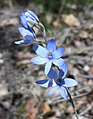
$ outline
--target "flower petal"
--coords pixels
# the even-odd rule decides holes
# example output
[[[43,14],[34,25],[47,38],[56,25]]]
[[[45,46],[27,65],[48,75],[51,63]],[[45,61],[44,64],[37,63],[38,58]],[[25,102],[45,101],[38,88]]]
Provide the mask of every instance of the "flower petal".
[[[65,88],[61,86],[62,87],[59,87],[58,91],[59,89],[59,93],[61,96],[62,97],[65,99],[67,99],[68,95],[66,89]]]
[[[55,79],[56,81],[57,77],[57,73],[51,68],[48,74],[46,75],[51,79]]]
[[[52,53],[52,52],[56,50],[56,45],[54,40],[52,38],[50,41],[49,39],[47,46],[47,50]]]
[[[19,27],[18,29],[22,36],[26,39],[30,40],[35,39],[35,34],[32,28],[31,31],[31,32],[23,27]]]
[[[54,80],[55,79],[50,79],[48,85],[48,87],[52,87],[57,85]]]
[[[33,49],[40,57],[46,58],[48,55],[48,51],[46,50],[47,49],[39,45],[35,45],[34,44]]]
[[[78,82],[75,80],[70,78],[66,78],[62,80],[62,86],[66,87],[70,87],[78,85]]]
[[[40,65],[46,63],[47,61],[47,59],[46,58],[42,58],[38,56],[33,58],[32,57],[31,62],[34,62],[32,63]]]
[[[36,82],[39,86],[47,88],[49,83],[49,80],[47,79],[43,80],[36,81]]]
[[[23,39],[25,40],[15,41],[15,44],[28,44],[32,42],[34,40]]]
[[[55,60],[51,60],[54,62],[52,63],[59,67],[62,65],[63,65],[64,61],[61,57],[60,59]]]
[[[51,89],[50,90],[47,94],[49,96],[53,95],[55,92],[59,87],[60,86],[56,86]]]
[[[57,86],[57,85],[54,79],[52,79],[52,87]]]
[[[64,48],[61,47],[59,48],[53,52],[53,57],[56,59],[60,58],[63,54],[64,52]]]
[[[24,15],[24,11],[20,17],[21,22],[24,27],[27,28],[28,28],[28,27],[25,14]]]
[[[68,67],[65,61],[64,61],[63,65],[60,66],[59,76],[60,78],[64,78],[66,76],[68,69]]]
[[[47,79],[43,80],[36,81],[36,82],[39,86],[47,88],[49,87],[56,86],[56,82],[55,84],[54,80],[50,80]]]
[[[45,74],[47,75],[49,72],[51,68],[52,64],[52,62],[50,61],[48,61],[45,66]]]
[[[27,10],[26,15],[30,17],[34,22],[35,20],[37,24],[39,21],[38,17],[37,16],[33,11]],[[30,14],[27,14],[28,13]]]
[[[27,28],[28,30],[29,26],[33,26],[34,24],[38,24],[39,22],[39,20],[36,14],[33,12],[29,10],[28,10],[24,12],[23,11],[20,17],[22,25],[26,28]]]

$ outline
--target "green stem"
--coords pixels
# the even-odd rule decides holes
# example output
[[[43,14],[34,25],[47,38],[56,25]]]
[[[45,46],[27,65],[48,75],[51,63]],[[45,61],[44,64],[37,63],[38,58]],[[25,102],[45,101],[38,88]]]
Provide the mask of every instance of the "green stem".
[[[39,30],[43,37],[45,41],[45,45],[47,46],[47,42],[46,38],[43,34],[41,30],[39,28]]]
[[[69,91],[67,87],[65,87],[66,90],[70,99],[70,101],[72,104],[75,114],[77,119],[79,119],[78,116],[78,115],[75,105],[74,100],[73,100]]]
[[[47,46],[46,34],[45,27],[44,28],[43,24],[39,23],[39,25],[35,25],[35,28],[36,26],[39,30],[45,41],[45,45]],[[41,27],[43,29],[43,33],[41,29]]]
[[[39,25],[33,25],[34,28],[34,26],[39,29],[39,31],[43,37],[45,42],[46,47],[47,45],[46,34],[45,30],[44,26],[40,23]],[[44,33],[42,33],[42,29],[41,31],[40,26],[44,29],[44,32],[43,30]],[[38,41],[38,40],[37,39],[37,41]]]

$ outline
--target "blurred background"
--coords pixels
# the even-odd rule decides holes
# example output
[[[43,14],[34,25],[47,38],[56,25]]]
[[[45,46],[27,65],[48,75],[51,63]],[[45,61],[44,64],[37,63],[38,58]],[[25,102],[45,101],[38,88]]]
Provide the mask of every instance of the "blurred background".
[[[62,46],[65,47],[65,52],[63,58],[67,61],[69,69],[67,77],[73,78],[79,82],[79,86],[69,89],[73,98],[75,102],[77,111],[79,115],[79,119],[93,119],[93,0],[0,0],[0,119],[75,119],[74,112],[70,102],[63,99],[57,96],[57,93],[51,97],[46,97],[45,95],[48,90],[42,88],[34,84],[36,80],[48,78],[44,74],[44,67],[38,66],[31,63],[31,58],[37,55],[32,50],[33,44],[26,46],[15,45],[13,41],[21,40],[22,38],[21,34],[19,33],[18,28],[21,24],[20,23],[19,17],[22,11],[24,11],[28,9],[31,10],[37,14],[40,20],[45,26],[47,33],[47,40],[54,38],[58,47]],[[36,30],[38,39],[43,40],[42,35]]]

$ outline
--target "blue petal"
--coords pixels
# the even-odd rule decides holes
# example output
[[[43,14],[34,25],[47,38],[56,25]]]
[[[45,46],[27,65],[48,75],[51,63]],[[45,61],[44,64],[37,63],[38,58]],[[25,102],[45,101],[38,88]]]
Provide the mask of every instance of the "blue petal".
[[[66,76],[68,69],[68,67],[65,61],[63,64],[63,65],[60,66],[59,76],[60,78],[64,78]]]
[[[55,79],[56,81],[57,77],[57,73],[51,68],[48,74],[46,75],[51,79]]]
[[[38,24],[39,20],[38,22],[37,20],[33,15],[28,12],[25,12],[25,15],[27,19],[26,20],[29,18],[32,22],[34,24]]]
[[[26,39],[25,40],[15,41],[15,44],[28,44],[32,42],[34,40],[30,40]]]
[[[48,51],[46,50],[47,49],[39,45],[35,45],[34,44],[33,49],[40,57],[46,58],[48,55]]]
[[[47,46],[47,50],[52,53],[52,52],[56,50],[56,45],[54,40],[52,38],[50,41],[49,39]]]
[[[36,82],[39,86],[47,88],[49,83],[49,80],[47,79],[43,80],[36,81]]]
[[[66,87],[70,87],[78,85],[78,82],[75,80],[70,78],[66,78],[62,80],[62,86]]]
[[[52,87],[57,86],[57,85],[54,79],[52,79]]]
[[[50,79],[49,82],[48,87],[50,87],[57,86],[56,81],[55,83],[54,79]]]
[[[62,58],[57,59],[59,60],[53,60],[53,64],[54,64],[59,67],[62,65],[63,65],[64,61]]]
[[[28,27],[25,14],[23,12],[22,15],[20,17],[21,22],[24,27],[27,28],[28,28]]]
[[[36,14],[33,14],[35,13],[29,10],[25,11],[27,12],[22,12],[21,17],[20,15],[21,22],[24,27],[28,29],[29,25],[28,27],[29,23],[28,25],[28,20],[30,22],[30,26],[32,23],[33,25],[36,24],[40,23],[39,22],[39,20]]]
[[[38,56],[39,57],[35,57],[30,60],[35,64],[36,64],[40,65],[43,64],[47,62],[47,59],[43,58],[42,58]]]
[[[35,13],[29,10],[27,10],[30,14],[32,18],[38,22],[39,22],[39,19]]]
[[[53,95],[55,92],[59,87],[60,86],[56,86],[51,89],[50,90],[47,94],[49,96]]]
[[[36,81],[36,82],[39,86],[47,88],[49,87],[56,86],[56,82],[55,84],[54,80],[50,80],[47,79],[43,80]]]
[[[24,38],[30,40],[35,39],[35,34],[33,30],[32,31],[32,32],[29,31],[23,27],[19,27],[19,29],[18,27],[19,31]]]
[[[61,96],[62,97],[65,99],[69,98],[68,97],[68,96],[67,92],[65,88],[61,86],[62,87],[59,87],[58,91],[59,89],[59,93]]]
[[[52,62],[50,61],[48,61],[45,66],[45,74],[47,75],[49,72],[51,68],[52,64]]]
[[[59,48],[53,52],[53,55],[54,59],[58,59],[62,56],[64,52],[64,48],[60,48],[62,47]]]
[[[52,87],[53,83],[53,82],[50,78],[48,85],[48,87]]]

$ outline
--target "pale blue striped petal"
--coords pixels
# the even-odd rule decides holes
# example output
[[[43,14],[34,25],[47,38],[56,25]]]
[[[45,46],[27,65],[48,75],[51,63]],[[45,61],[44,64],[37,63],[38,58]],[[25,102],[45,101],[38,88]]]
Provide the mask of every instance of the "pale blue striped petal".
[[[46,50],[47,49],[39,45],[35,45],[34,44],[33,49],[40,57],[47,58],[48,54],[48,51]]]
[[[62,56],[64,52],[64,48],[60,48],[62,47],[59,48],[53,52],[53,58],[55,59],[59,59],[61,56],[62,58]]]
[[[62,65],[63,65],[64,61],[61,57],[60,59],[54,60],[56,59],[51,60],[54,62],[52,63],[59,67]]]
[[[35,64],[41,65],[47,62],[47,59],[39,57],[39,56],[32,58],[31,61],[32,62]]]
[[[48,88],[49,82],[49,80],[47,79],[43,80],[36,81],[36,83],[40,86],[46,88]]]
[[[78,85],[78,82],[75,80],[70,78],[66,78],[62,80],[62,86],[66,87],[70,87]]]
[[[68,68],[67,63],[64,61],[63,65],[60,66],[59,69],[60,67],[59,76],[61,78],[65,78],[66,74],[67,74]]]
[[[47,75],[49,72],[51,68],[52,64],[52,62],[50,61],[48,61],[45,66],[45,74]]]
[[[30,31],[26,29],[23,27],[19,27],[18,29],[21,34],[25,39],[30,39],[28,40],[32,39],[31,40],[35,38],[35,34],[33,30]]]
[[[52,38],[50,41],[49,39],[47,46],[47,50],[52,53],[52,52],[56,50],[56,45],[54,40]]]
[[[49,96],[53,95],[56,91],[57,89],[58,91],[59,86],[56,86],[52,88],[52,90],[51,88],[47,94]]]
[[[68,95],[66,89],[63,87],[61,86],[58,88],[60,96],[64,98],[65,99],[69,98],[68,97]]]

